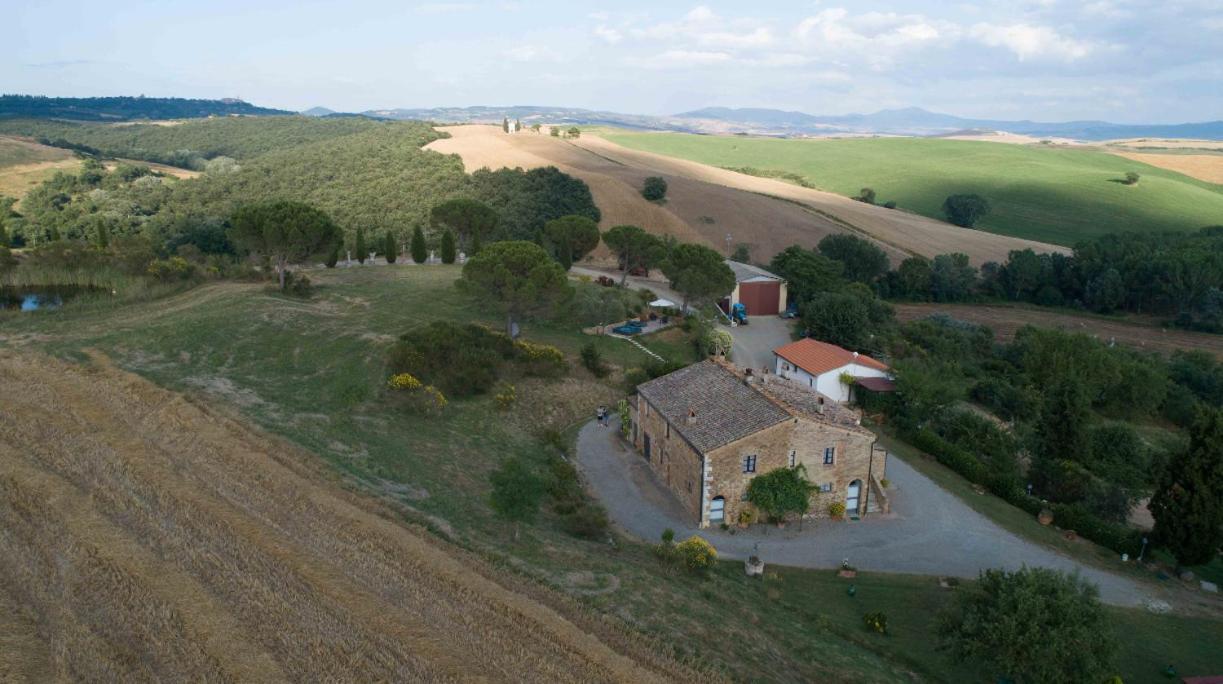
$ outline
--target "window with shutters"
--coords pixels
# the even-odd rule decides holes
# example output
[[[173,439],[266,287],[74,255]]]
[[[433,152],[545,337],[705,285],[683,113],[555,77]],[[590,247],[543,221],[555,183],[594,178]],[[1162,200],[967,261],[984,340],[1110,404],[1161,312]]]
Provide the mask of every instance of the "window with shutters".
[[[752,473],[756,472],[757,455],[748,455],[743,458],[743,473]]]
[[[790,468],[794,468],[796,465],[796,450],[791,450],[789,453],[789,457],[788,464]]]
[[[826,447],[824,451],[824,461],[823,461],[825,465],[833,465],[835,462],[835,447]]]

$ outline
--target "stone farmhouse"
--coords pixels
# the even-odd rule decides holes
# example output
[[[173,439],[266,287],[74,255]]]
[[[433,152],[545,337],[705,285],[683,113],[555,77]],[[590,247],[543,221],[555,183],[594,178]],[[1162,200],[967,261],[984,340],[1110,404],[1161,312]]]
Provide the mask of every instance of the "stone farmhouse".
[[[775,362],[774,373],[814,392],[838,402],[848,402],[852,396],[852,386],[842,381],[843,376],[852,376],[856,383],[876,392],[893,391],[890,368],[885,364],[870,357],[832,344],[805,338],[774,349]]]
[[[875,446],[875,435],[860,426],[858,413],[787,379],[770,374],[755,375],[749,370],[742,372],[723,360],[706,360],[638,386],[631,436],[636,449],[700,527],[738,523],[751,479],[778,468],[804,467],[808,478],[816,487],[808,518],[828,517],[831,503],[841,502],[851,518],[889,509],[889,504],[880,482],[885,477],[887,452]]]

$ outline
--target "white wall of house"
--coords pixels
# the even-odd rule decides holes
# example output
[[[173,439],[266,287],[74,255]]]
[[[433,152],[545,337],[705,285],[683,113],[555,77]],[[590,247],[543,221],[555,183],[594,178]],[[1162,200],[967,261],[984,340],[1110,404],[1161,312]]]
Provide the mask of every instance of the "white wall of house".
[[[774,371],[777,375],[787,378],[824,395],[838,402],[846,402],[850,400],[850,388],[841,383],[840,378],[841,374],[848,373],[856,378],[869,377],[890,377],[888,373],[871,367],[853,363],[814,376],[776,354]]]

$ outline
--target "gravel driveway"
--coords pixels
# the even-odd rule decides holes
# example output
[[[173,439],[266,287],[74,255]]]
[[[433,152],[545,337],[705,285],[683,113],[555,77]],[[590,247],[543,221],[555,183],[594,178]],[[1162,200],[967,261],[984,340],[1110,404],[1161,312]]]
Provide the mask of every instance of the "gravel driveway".
[[[789,526],[784,530],[762,524],[734,534],[714,528],[699,531],[724,557],[745,558],[756,549],[766,563],[815,568],[833,568],[845,558],[862,570],[976,578],[980,570],[991,568],[1017,569],[1023,564],[1079,572],[1100,587],[1102,600],[1113,605],[1136,606],[1149,596],[1143,587],[1134,581],[1087,566],[1004,530],[897,458],[890,455],[887,468],[893,513],[852,522],[818,521]],[[646,541],[656,542],[664,529],[672,528],[680,540],[698,532],[673,495],[658,482],[646,463],[620,439],[616,420],[607,428],[591,422],[581,430],[578,440],[578,461],[584,476],[612,518],[626,533]]]
[[[776,316],[761,316],[749,316],[749,325],[723,329],[729,331],[734,340],[732,351],[732,360],[739,368],[751,368],[757,371],[764,368],[774,369],[773,350],[792,341],[793,322]]]

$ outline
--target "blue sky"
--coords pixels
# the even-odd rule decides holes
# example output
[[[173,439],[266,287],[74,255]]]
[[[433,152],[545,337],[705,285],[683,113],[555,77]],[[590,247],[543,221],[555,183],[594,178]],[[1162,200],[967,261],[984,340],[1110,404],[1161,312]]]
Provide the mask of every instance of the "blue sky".
[[[133,94],[214,98],[238,96],[261,105],[298,109],[319,105],[349,111],[373,108],[527,104],[559,105],[648,114],[668,114],[708,105],[770,107],[830,115],[912,105],[965,116],[1057,120],[1093,118],[1124,122],[1176,122],[1223,119],[1223,0],[1144,2],[1126,0],[971,2],[657,2],[622,0],[613,3],[498,0],[492,2],[360,0],[348,3],[231,1],[177,2],[18,0],[3,9],[6,27],[0,46],[0,91],[66,96]]]

